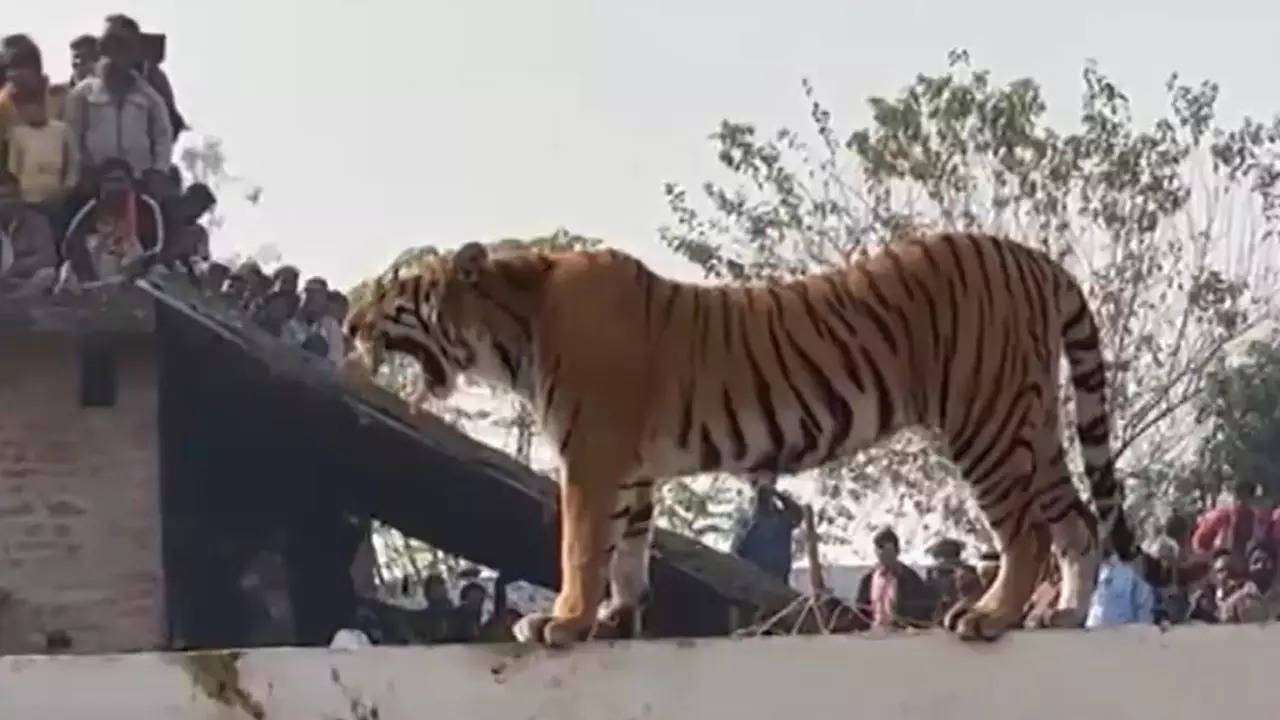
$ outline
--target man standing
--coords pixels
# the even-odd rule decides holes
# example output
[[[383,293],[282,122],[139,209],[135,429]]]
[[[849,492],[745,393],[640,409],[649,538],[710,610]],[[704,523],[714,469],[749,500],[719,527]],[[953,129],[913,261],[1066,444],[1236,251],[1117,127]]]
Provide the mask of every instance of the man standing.
[[[121,158],[128,164],[135,179],[141,178],[148,169],[168,173],[171,163],[173,134],[168,113],[162,98],[133,68],[138,59],[137,38],[117,30],[110,30],[101,38],[100,47],[103,57],[100,75],[89,77],[72,89],[68,96],[65,113],[74,141],[78,144],[83,170],[80,177],[97,177],[93,173],[107,158]]]
[[[792,561],[792,532],[803,521],[803,511],[795,502],[769,484],[762,483],[757,487],[754,504],[749,519],[740,529],[731,546],[734,553],[756,565],[785,584],[789,584]]]
[[[151,86],[164,101],[175,140],[188,127],[182,115],[177,108],[173,88],[165,72],[160,66],[163,60],[163,44],[157,45],[153,43],[146,45],[154,51],[149,54],[144,47],[144,36],[137,21],[129,16],[117,13],[109,15],[105,18],[105,32],[117,31],[130,36],[137,45],[139,51],[136,62],[133,67],[147,84]],[[163,35],[146,35],[148,39],[154,40],[158,39],[163,43]]]
[[[72,75],[68,84],[69,88],[73,88],[81,82],[93,75],[100,57],[98,39],[90,34],[82,34],[70,43]]]

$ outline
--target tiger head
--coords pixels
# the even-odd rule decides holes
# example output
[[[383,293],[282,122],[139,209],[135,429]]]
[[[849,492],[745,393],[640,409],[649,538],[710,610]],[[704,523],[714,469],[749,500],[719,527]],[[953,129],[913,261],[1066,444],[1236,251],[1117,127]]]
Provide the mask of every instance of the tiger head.
[[[398,268],[387,281],[379,277],[367,299],[352,306],[342,328],[351,345],[353,358],[375,373],[387,352],[400,352],[415,358],[421,364],[426,392],[442,400],[453,393],[459,374],[468,374],[511,385],[515,383],[527,343],[527,322],[519,320],[506,278],[483,244],[470,241],[450,255],[432,254],[415,270],[402,275]]]

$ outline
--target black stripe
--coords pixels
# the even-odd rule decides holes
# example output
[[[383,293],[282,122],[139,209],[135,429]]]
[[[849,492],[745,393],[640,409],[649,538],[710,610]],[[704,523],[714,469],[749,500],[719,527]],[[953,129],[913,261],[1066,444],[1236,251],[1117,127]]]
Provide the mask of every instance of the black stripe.
[[[1014,296],[1012,281],[1007,254],[1009,250],[1008,246],[1005,241],[992,235],[989,235],[985,238],[989,241],[999,263],[1000,269],[1000,273],[1004,280],[1006,294],[1011,301]]]
[[[942,234],[939,239],[944,245],[950,254],[954,264],[954,271],[957,275],[961,284],[961,289],[964,294],[968,294],[968,281],[962,260],[957,248],[955,235],[947,234]]]
[[[652,502],[644,502],[637,507],[630,515],[628,519],[631,524],[641,524],[651,522],[654,512],[654,506]]]
[[[866,302],[858,298],[851,298],[851,302],[855,310],[870,320],[877,330],[888,349],[891,355],[898,355],[898,346],[886,321],[879,311]]]
[[[914,238],[909,242],[920,250],[933,273],[937,277],[943,277],[944,274],[940,265],[937,260],[929,243],[920,238]]]
[[[972,413],[976,407],[976,401],[980,387],[982,364],[982,356],[986,346],[986,318],[983,304],[978,302],[977,309],[978,315],[976,329],[977,334],[973,348],[973,360],[969,373],[961,379],[960,387],[967,386],[970,390],[967,401],[963,403],[963,413],[955,433],[949,434],[950,438],[957,438],[967,433],[972,417]]]
[[[1003,326],[1004,330],[1002,348],[994,377],[989,382],[981,375],[975,362],[974,385],[978,392],[983,392],[983,389],[991,388],[985,392],[986,396],[978,412],[970,429],[961,428],[962,434],[954,450],[956,457],[963,460],[980,435],[983,429],[991,425],[992,417],[1004,386],[1014,344],[1007,321]]]
[[[950,298],[950,332],[947,338],[947,346],[942,355],[942,382],[939,398],[940,404],[937,422],[946,431],[949,424],[948,412],[950,404],[950,392],[952,364],[957,359],[958,347],[960,307],[954,282],[950,278],[947,282]]]
[[[893,424],[893,399],[890,395],[885,379],[880,369],[865,347],[859,347],[860,352],[864,361],[871,371],[872,382],[875,388],[878,410],[878,423],[877,438],[884,436]]]
[[[568,425],[563,436],[559,447],[559,451],[562,456],[566,455],[581,409],[581,401],[575,403],[570,415]]]
[[[1089,336],[1081,340],[1074,341],[1068,340],[1064,342],[1064,347],[1069,355],[1075,355],[1087,353],[1093,353],[1098,351],[1098,338],[1095,332]]]
[[[794,286],[795,291],[799,297],[806,314],[818,338],[822,341],[826,336],[824,330],[825,323],[820,320],[816,309],[812,304],[808,287],[802,281]]]
[[[1012,263],[1017,272],[1022,288],[1023,303],[1028,312],[1028,317],[1035,317],[1038,312],[1038,294],[1031,284],[1025,264],[1025,253],[1021,247],[1015,246],[1011,251],[1010,255]]]
[[[765,424],[772,448],[754,465],[749,469],[753,471],[768,470],[778,471],[778,457],[782,451],[784,438],[776,416],[771,394],[771,389],[760,367],[759,362],[748,338],[745,323],[745,315],[740,315],[740,332],[742,336],[744,349],[754,381],[754,387],[761,413],[760,417]]]
[[[1012,428],[1014,437],[1024,428],[1032,405],[1023,401],[1029,388],[1025,387],[1013,396],[1004,415],[995,427],[995,431],[986,446],[972,457],[963,470],[966,477],[974,477],[985,461],[997,447],[1008,431]],[[991,468],[999,468],[1003,462],[1006,462],[1011,454],[1006,447],[1006,451],[998,456]]]
[[[677,442],[679,448],[686,449],[689,447],[689,437],[691,433],[692,425],[692,407],[694,396],[694,388],[693,381],[691,380],[683,385],[681,392],[683,404]]]
[[[1016,488],[1030,483],[1034,477],[1034,471],[1030,471],[1020,475],[1012,476],[1001,475],[997,476],[1001,482],[997,482],[988,487],[984,488],[985,492],[976,495],[975,500],[981,509],[989,515],[1006,502]],[[993,529],[998,527],[997,522],[992,522]]]
[[[703,472],[707,472],[719,469],[721,462],[721,455],[719,450],[711,436],[708,426],[704,422],[701,426],[700,435],[701,452],[700,453],[700,468]]]
[[[680,285],[673,282],[669,284],[671,289],[663,308],[660,329],[665,330],[670,322],[675,303],[684,288]]]
[[[501,362],[508,374],[511,383],[513,387],[517,384],[518,374],[516,355],[500,341],[494,340],[492,345]]]
[[[547,389],[542,406],[542,419],[544,426],[553,409],[553,405],[558,388],[558,375],[560,367],[561,356],[557,355],[554,360],[550,371],[547,385]]]
[[[979,243],[979,239],[973,235],[965,235],[972,249],[972,253],[976,258],[981,280],[981,289],[985,298],[989,304],[989,308],[994,312],[995,308],[993,275],[988,265],[986,254]]]
[[[723,404],[730,431],[730,438],[732,445],[731,451],[733,459],[739,461],[745,457],[746,451],[746,441],[739,420],[738,415],[727,385],[723,389]]]
[[[1083,444],[1094,446],[1105,444],[1108,440],[1107,415],[1103,413],[1091,420],[1077,426],[1078,437]]]
[[[892,265],[895,272],[902,280],[902,286],[908,302],[915,302],[916,298],[908,280],[911,277],[893,245],[885,245],[882,252]]]
[[[1078,325],[1084,321],[1086,314],[1086,305],[1082,302],[1078,307],[1075,313],[1062,324],[1062,331],[1064,335],[1072,331]]]
[[[789,458],[785,458],[783,462],[784,468],[799,463],[799,460],[817,448],[816,432],[819,427],[817,416],[798,387],[792,379],[793,375],[781,347],[777,333],[778,321],[785,321],[780,294],[771,287],[767,292],[773,304],[773,311],[767,311],[766,321],[769,341],[775,353],[782,378],[792,393],[802,414],[800,424],[802,447]]]
[[[825,464],[833,458],[839,447],[847,438],[851,430],[852,422],[852,407],[844,396],[838,392],[828,376],[796,340],[784,325],[783,330],[792,349],[805,365],[814,384],[821,389],[830,415],[835,422],[827,447],[821,456],[820,463]],[[847,354],[848,350],[833,332],[831,337],[842,351]],[[821,322],[815,316],[814,323]]]
[[[837,305],[839,309],[849,310],[850,308],[841,292],[842,287],[833,276],[828,274],[819,277],[828,287],[833,302]]]
[[[848,378],[860,393],[865,393],[865,386],[849,346],[838,338],[836,333],[832,332],[831,336],[836,339],[838,347],[841,351],[845,370]],[[856,331],[852,324],[843,314],[832,300],[828,300],[828,309],[848,334],[850,341],[855,341],[857,336]]]
[[[1072,376],[1073,385],[1079,391],[1090,393],[1099,393],[1105,389],[1105,367],[1100,364],[1093,369]]]

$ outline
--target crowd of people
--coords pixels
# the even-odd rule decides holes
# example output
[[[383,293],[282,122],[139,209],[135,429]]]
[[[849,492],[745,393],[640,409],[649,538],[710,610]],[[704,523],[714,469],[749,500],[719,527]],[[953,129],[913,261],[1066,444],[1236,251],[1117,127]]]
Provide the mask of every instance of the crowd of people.
[[[101,33],[80,35],[69,43],[72,72],[66,82],[52,82],[45,71],[42,49],[25,33],[10,34],[0,39],[0,249],[0,296],[33,295],[98,284],[139,273],[155,262],[190,270],[209,257],[208,233],[199,221],[217,202],[209,186],[185,182],[172,157],[176,139],[187,127],[163,68],[165,36],[143,32],[135,19],[119,13],[106,16]]]
[[[344,293],[330,288],[324,278],[316,276],[307,279],[299,289],[300,271],[292,265],[283,265],[267,275],[256,261],[248,260],[233,269],[220,262],[214,261],[202,263],[197,270],[197,279],[205,292],[219,297],[245,314],[261,329],[285,342],[339,364],[345,354],[346,342],[341,330],[341,323],[348,311],[348,300]]]
[[[347,298],[316,276],[299,286],[299,270],[287,265],[268,275],[251,260],[233,269],[210,259],[209,234],[201,222],[217,201],[208,185],[195,181],[183,187],[182,173],[171,160],[177,136],[188,128],[163,65],[165,36],[143,32],[135,20],[123,14],[107,15],[100,35],[82,34],[69,43],[72,73],[66,82],[50,82],[40,47],[26,34],[9,34],[0,41],[0,221],[0,296],[27,296],[67,291],[136,276],[156,262],[185,271],[202,289],[225,298],[270,334],[337,363],[345,347],[339,325],[347,310]]]
[[[1164,522],[1162,530],[1132,558],[1104,557],[1084,622],[1086,629],[1133,623],[1177,624],[1186,622],[1227,623],[1261,622],[1280,619],[1280,577],[1277,573],[1277,549],[1280,545],[1280,508],[1260,496],[1256,483],[1244,479],[1231,485],[1231,499],[1193,521],[1174,513]],[[928,549],[934,563],[921,574],[900,560],[901,543],[892,528],[882,528],[872,539],[877,562],[861,580],[852,601],[853,619],[848,630],[937,626],[949,609],[961,601],[975,602],[996,579],[1000,556],[991,550],[980,554],[975,565],[963,561],[964,544],[952,538],[941,538]],[[789,581],[792,534],[802,517],[797,504],[775,489],[761,488],[749,523],[733,546],[736,552],[784,582]],[[1052,573],[1042,578],[1025,609],[1023,621],[1029,626],[1052,625],[1048,618],[1056,609],[1062,577]]]
[[[344,629],[342,634],[358,633],[356,644],[410,644],[433,643],[508,642],[513,640],[512,629],[521,614],[508,604],[508,582],[501,574],[494,580],[491,607],[485,612],[490,603],[489,592],[481,581],[477,568],[467,568],[458,573],[457,580],[461,585],[455,599],[450,595],[449,586],[444,576],[438,573],[429,573],[417,583],[408,577],[402,578],[394,602],[368,601],[359,606],[352,627]],[[404,607],[420,603],[417,609]]]

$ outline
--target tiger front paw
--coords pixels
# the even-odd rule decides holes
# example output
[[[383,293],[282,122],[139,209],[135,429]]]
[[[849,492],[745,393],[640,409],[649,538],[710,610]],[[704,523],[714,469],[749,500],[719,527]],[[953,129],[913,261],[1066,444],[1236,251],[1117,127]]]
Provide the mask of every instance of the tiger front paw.
[[[583,632],[577,623],[541,613],[533,613],[520,619],[513,628],[513,634],[518,642],[529,644],[539,644],[553,648],[566,648],[580,641]]]
[[[978,640],[993,642],[998,639],[1013,625],[1014,621],[995,612],[969,605],[957,605],[948,613],[943,622],[945,628],[963,640],[970,641]]]

